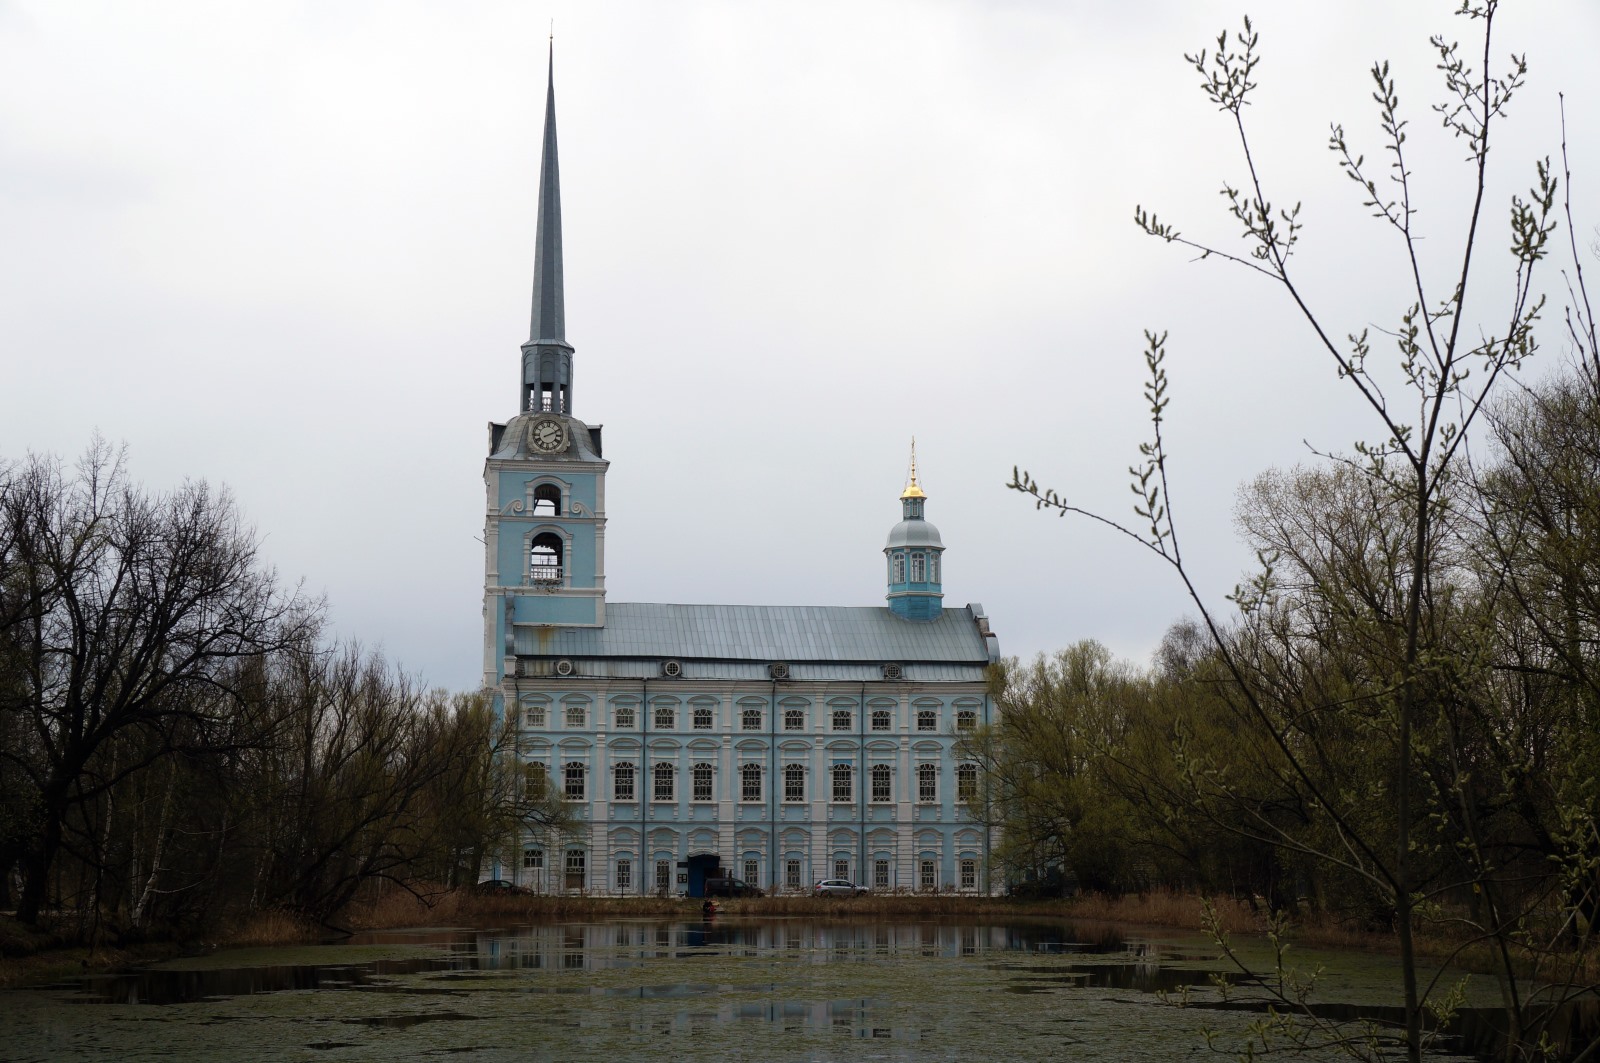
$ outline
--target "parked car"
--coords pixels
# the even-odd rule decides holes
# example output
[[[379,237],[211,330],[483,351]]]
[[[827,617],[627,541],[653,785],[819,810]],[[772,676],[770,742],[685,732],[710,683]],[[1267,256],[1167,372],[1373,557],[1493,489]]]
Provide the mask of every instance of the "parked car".
[[[518,886],[506,880],[498,879],[489,879],[477,883],[473,888],[476,893],[487,895],[527,894],[531,891],[526,888]]]
[[[704,886],[704,897],[757,897],[764,896],[763,890],[740,879],[730,876],[706,878]]]
[[[845,879],[829,879],[816,882],[813,888],[813,897],[833,896],[838,897],[851,897],[869,894],[869,888],[864,885],[859,885]]]

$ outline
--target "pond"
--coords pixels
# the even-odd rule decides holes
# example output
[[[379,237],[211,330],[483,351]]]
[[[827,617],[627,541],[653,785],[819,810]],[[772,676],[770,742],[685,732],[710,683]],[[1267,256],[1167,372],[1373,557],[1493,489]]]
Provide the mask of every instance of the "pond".
[[[711,921],[616,921],[494,929],[398,931],[367,935],[335,945],[225,951],[61,986],[0,994],[0,1057],[17,1060],[115,1059],[386,1060],[443,1058],[541,1060],[963,1060],[982,1059],[1189,1060],[1206,1051],[1200,1029],[1214,1030],[1218,1048],[1238,1045],[1265,1012],[1260,988],[1228,972],[1215,946],[1200,936],[1044,921],[977,924],[719,917]],[[1317,994],[1319,1013],[1339,1020],[1393,1012],[1393,960],[1368,955],[1307,953],[1296,964],[1327,967]],[[1488,1044],[1484,1016],[1469,1010],[1444,1049],[1460,1054]]]

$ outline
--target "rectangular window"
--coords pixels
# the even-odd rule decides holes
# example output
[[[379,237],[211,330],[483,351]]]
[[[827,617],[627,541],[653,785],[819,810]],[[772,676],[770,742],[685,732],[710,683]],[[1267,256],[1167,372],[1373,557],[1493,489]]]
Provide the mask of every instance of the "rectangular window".
[[[935,861],[931,859],[922,859],[919,863],[919,890],[930,891],[936,889]]]
[[[836,859],[834,863],[834,877],[838,879],[849,879],[849,865],[847,860],[841,859]]]
[[[674,800],[675,781],[673,765],[666,763],[659,763],[653,766],[653,800],[669,802]]]
[[[629,762],[623,762],[616,765],[614,769],[614,800],[621,802],[631,802],[635,800],[636,791],[635,766]]]
[[[871,719],[871,729],[876,732],[889,732],[892,727],[892,713],[888,710],[879,709],[872,712]]]
[[[784,802],[803,802],[805,798],[805,770],[802,764],[789,764],[784,767]]]
[[[565,884],[567,890],[583,890],[585,886],[585,861],[586,855],[583,850],[574,849],[566,851],[565,866]]]
[[[741,800],[747,802],[758,802],[763,800],[762,787],[762,769],[760,765],[754,764],[747,764],[740,767],[741,787]]]
[[[938,730],[937,717],[937,711],[924,709],[918,711],[916,716],[917,722],[917,731],[922,732],[934,732]]]
[[[786,861],[785,868],[785,887],[792,890],[798,890],[801,885],[801,863],[799,859],[791,858]]]
[[[977,767],[972,764],[963,764],[956,767],[957,791],[957,801],[964,803],[973,802],[977,796]]]
[[[546,710],[543,705],[526,707],[524,711],[524,725],[529,728],[544,728],[546,724]]]
[[[585,706],[577,705],[568,705],[566,709],[566,727],[571,728],[582,728],[586,726],[587,715]]]
[[[832,730],[849,732],[852,727],[852,712],[848,709],[837,709],[832,712]]]
[[[743,710],[741,717],[742,730],[749,732],[759,732],[762,728],[762,710],[753,708],[748,708]]]
[[[585,800],[585,766],[580,763],[568,763],[564,769],[564,795],[567,800],[574,801],[580,801]]]
[[[675,729],[675,708],[670,705],[657,705],[654,711],[654,728],[659,731],[669,731]]]
[[[712,730],[714,725],[714,716],[712,708],[703,706],[694,708],[693,717],[693,726],[695,730]]]
[[[693,765],[691,770],[692,784],[692,800],[698,802],[708,802],[713,800],[713,772],[712,765],[703,763]]]
[[[616,871],[616,890],[620,893],[628,893],[631,889],[631,861],[624,858],[618,860]]]
[[[973,890],[977,888],[977,869],[976,860],[968,858],[960,860],[960,888],[964,890]]]
[[[528,870],[542,870],[544,866],[544,854],[542,849],[536,848],[526,848],[523,854],[523,869]]]
[[[655,888],[656,892],[665,894],[670,890],[671,870],[670,860],[656,860],[655,865]]]
[[[922,803],[933,803],[937,801],[937,766],[932,764],[922,764],[917,767],[918,795],[918,801]]]
[[[786,731],[803,731],[805,727],[805,714],[803,709],[791,708],[785,710],[784,719],[784,726]]]
[[[618,706],[615,710],[615,727],[620,730],[630,730],[636,727],[636,713],[633,706]]]
[[[889,861],[885,859],[878,859],[874,861],[873,884],[873,889],[884,890],[889,889]]]
[[[892,775],[891,768],[886,765],[875,765],[870,769],[871,791],[871,800],[875,803],[886,803],[892,800]]]
[[[759,861],[756,859],[746,859],[743,864],[743,876],[747,884],[756,885],[759,880]]]
[[[837,802],[849,802],[853,800],[852,774],[851,766],[842,764],[833,766],[832,773],[832,801]]]

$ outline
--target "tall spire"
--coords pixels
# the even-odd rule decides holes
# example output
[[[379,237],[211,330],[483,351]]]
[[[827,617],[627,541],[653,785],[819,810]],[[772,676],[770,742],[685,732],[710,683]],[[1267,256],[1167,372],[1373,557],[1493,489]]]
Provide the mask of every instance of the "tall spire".
[[[561,214],[556,120],[553,78],[553,38],[550,45],[548,83],[539,187],[533,300],[529,343],[564,342],[564,300]]]
[[[538,196],[533,296],[529,339],[523,345],[522,409],[568,414],[572,413],[572,348],[565,340],[562,225],[553,76],[553,34],[550,49],[545,119]]]
[[[927,497],[918,484],[917,475],[915,441],[914,436],[911,441],[909,480],[907,486],[900,497],[903,500],[916,498],[918,499]]]

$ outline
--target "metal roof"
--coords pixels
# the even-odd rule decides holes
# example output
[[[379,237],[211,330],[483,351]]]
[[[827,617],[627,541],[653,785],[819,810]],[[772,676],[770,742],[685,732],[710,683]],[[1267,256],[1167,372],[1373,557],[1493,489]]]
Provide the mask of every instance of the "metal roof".
[[[985,665],[997,658],[993,637],[980,628],[981,606],[946,608],[936,620],[914,623],[897,617],[886,607],[809,607],[607,603],[604,628],[543,628],[518,624],[515,633],[515,651],[519,656],[659,658],[775,662],[918,662]]]

